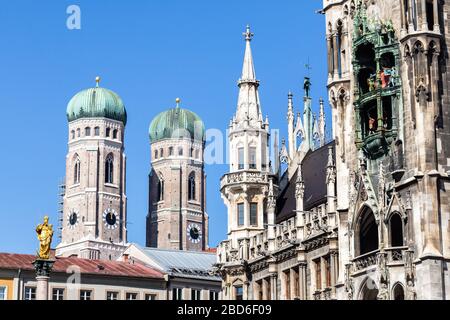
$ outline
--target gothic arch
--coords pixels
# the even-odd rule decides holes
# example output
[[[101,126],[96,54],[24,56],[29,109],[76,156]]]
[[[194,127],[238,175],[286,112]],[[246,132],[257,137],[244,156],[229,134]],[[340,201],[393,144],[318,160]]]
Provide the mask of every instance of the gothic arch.
[[[358,297],[361,300],[376,300],[378,295],[378,288],[375,282],[372,278],[368,277],[362,282],[359,292]]]
[[[79,155],[76,153],[75,153],[72,159],[73,163],[73,184],[77,184],[80,183],[81,173],[81,163]]]
[[[188,179],[188,200],[196,200],[197,198],[196,185],[196,181],[195,172],[193,171],[189,174]]]
[[[401,247],[405,245],[405,232],[404,219],[403,221],[402,216],[399,211],[394,211],[389,215],[388,220],[388,225],[389,245],[392,247]]]
[[[376,250],[379,248],[379,240],[378,223],[375,215],[373,210],[367,205],[363,205],[358,214],[354,222],[354,248],[355,256],[359,256]]]
[[[403,285],[399,282],[398,282],[394,284],[392,288],[392,292],[391,297],[393,297],[393,300],[405,300],[405,290]]]
[[[105,163],[105,183],[110,183],[110,184],[114,183],[114,157],[112,153],[109,153],[106,158]]]
[[[157,175],[157,192],[156,199],[157,197],[157,202],[165,200],[164,199],[164,194],[165,182],[163,174],[160,172],[158,172]]]

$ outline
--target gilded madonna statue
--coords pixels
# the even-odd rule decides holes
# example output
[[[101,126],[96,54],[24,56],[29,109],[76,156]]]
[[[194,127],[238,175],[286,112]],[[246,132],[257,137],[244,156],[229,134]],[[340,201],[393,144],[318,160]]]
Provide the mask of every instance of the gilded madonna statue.
[[[43,223],[38,225],[36,228],[37,237],[40,243],[40,247],[38,253],[38,257],[41,259],[48,260],[50,257],[50,251],[53,234],[54,233],[52,224],[48,223],[49,219],[48,216],[44,216],[44,221]]]

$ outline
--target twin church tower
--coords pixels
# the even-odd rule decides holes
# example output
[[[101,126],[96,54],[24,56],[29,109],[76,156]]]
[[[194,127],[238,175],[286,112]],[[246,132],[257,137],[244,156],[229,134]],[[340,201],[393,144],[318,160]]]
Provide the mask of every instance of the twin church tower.
[[[56,256],[70,256],[75,255],[82,258],[116,260],[128,246],[127,235],[126,159],[124,140],[127,115],[124,103],[118,95],[112,91],[99,86],[100,78],[96,78],[96,87],[84,90],[76,94],[70,101],[67,107],[69,137],[66,164],[65,190],[61,222],[61,240],[56,249]],[[205,136],[205,129],[202,121],[195,113],[179,107],[180,100],[178,98],[176,107],[161,113],[151,122],[149,131],[151,154],[151,167],[149,177],[149,197],[147,221],[147,246],[165,249],[195,250],[200,251],[207,249],[208,237],[208,219],[205,206],[205,178],[203,156]]]

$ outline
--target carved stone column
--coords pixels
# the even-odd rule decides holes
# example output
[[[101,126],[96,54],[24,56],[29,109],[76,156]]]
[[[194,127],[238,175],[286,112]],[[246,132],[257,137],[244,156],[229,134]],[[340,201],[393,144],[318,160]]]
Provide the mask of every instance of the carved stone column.
[[[306,268],[307,266],[306,261],[299,263],[299,299],[302,300],[308,300],[307,295],[307,284],[306,277],[307,273],[306,272]]]
[[[36,291],[36,300],[48,300],[48,284],[50,277],[51,270],[55,261],[51,260],[46,260],[38,259],[33,262],[36,273],[37,288]]]

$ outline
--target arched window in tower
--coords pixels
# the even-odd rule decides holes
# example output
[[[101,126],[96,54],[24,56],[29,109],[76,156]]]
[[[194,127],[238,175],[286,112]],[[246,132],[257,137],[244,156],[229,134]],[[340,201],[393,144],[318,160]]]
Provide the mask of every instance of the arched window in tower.
[[[391,217],[389,221],[390,241],[391,248],[392,247],[400,247],[404,245],[403,226],[403,224],[401,216],[396,211]]]
[[[95,136],[99,136],[100,134],[100,128],[99,127],[95,127],[94,130],[94,134]]]
[[[118,135],[118,130],[116,129],[114,130],[113,131],[113,139],[117,139]]]
[[[174,150],[172,146],[170,147],[169,148],[169,156],[173,156],[174,154]]]
[[[155,150],[154,153],[154,158],[155,160],[158,159],[158,150]]]
[[[91,128],[90,127],[86,127],[85,130],[85,136],[91,136]]]
[[[378,230],[378,226],[375,220],[375,217],[372,211],[366,206],[361,213],[359,220],[358,227],[357,225],[358,230],[357,234],[359,238],[356,244],[359,246],[359,250],[356,250],[357,254],[361,255],[377,250],[379,247]]]
[[[193,172],[189,175],[188,184],[188,199],[191,200],[196,200],[196,188],[195,173]]]
[[[114,181],[114,160],[112,155],[110,154],[109,154],[106,159],[105,164],[105,183],[110,183],[111,185]]]
[[[158,178],[157,193],[157,201],[163,201],[164,199],[164,179],[161,173]]]
[[[110,137],[110,133],[111,129],[109,128],[110,127],[106,128],[106,137]]]
[[[79,138],[81,135],[81,131],[79,127],[77,130],[77,137]]]
[[[75,132],[73,129],[71,132],[71,139],[75,139]]]
[[[178,151],[178,155],[181,156],[183,156],[183,148],[181,147],[179,147]]]
[[[162,148],[160,148],[160,152],[158,153],[160,153],[160,157],[164,157],[164,149]]]
[[[74,184],[78,184],[80,183],[80,179],[81,163],[78,155],[75,155],[74,160],[75,158],[74,165],[74,175],[73,182]]]

